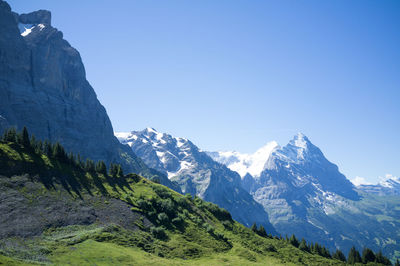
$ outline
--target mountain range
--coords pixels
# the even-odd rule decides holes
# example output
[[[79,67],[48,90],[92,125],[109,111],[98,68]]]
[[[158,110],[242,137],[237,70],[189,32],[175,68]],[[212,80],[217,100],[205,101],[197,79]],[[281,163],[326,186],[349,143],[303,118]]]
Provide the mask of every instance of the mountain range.
[[[394,195],[390,198],[382,198],[371,193],[364,187],[356,187],[339,171],[338,167],[327,159],[319,148],[312,143],[307,136],[301,133],[296,134],[283,148],[274,141],[268,143],[253,154],[242,154],[238,152],[203,152],[186,138],[177,138],[165,133],[161,133],[152,128],[148,128],[142,131],[134,131],[126,133],[115,133],[120,141],[128,146],[150,166],[167,175],[172,180],[179,184],[183,192],[193,194],[220,205],[232,212],[234,218],[247,225],[257,221],[249,214],[246,221],[240,218],[240,213],[249,213],[248,208],[244,209],[240,206],[236,211],[240,197],[235,200],[221,201],[219,197],[225,193],[226,197],[233,194],[225,188],[243,189],[258,203],[263,207],[276,231],[284,235],[295,234],[299,237],[322,243],[333,250],[337,249],[348,250],[354,245],[360,248],[367,245],[377,249],[382,249],[393,256],[400,246],[399,222],[400,214],[397,207],[399,198]],[[217,188],[208,187],[219,174]],[[398,184],[387,180],[385,188]],[[203,175],[207,172],[216,174]],[[380,208],[382,204],[387,207]]]
[[[268,232],[276,234],[275,230],[269,222],[268,214],[259,203],[256,202],[250,194],[241,187],[241,180],[239,175],[225,166],[213,160],[204,152],[203,152],[188,139],[175,137],[165,133],[161,133],[152,128],[147,128],[141,131],[134,131],[127,133],[117,133],[115,134],[122,144],[128,145],[132,150],[136,154],[149,166],[167,175],[170,180],[179,185],[183,193],[189,193],[216,204],[228,210],[236,220],[250,227],[254,223],[264,226]]]
[[[197,234],[210,234],[206,239],[211,242],[210,237],[231,248],[230,243],[205,225],[216,217],[203,212],[206,207],[225,217],[231,216],[225,211],[204,203],[199,198],[215,203],[229,211],[234,219],[249,227],[254,223],[265,226],[267,233],[295,235],[308,241],[318,241],[332,250],[338,248],[346,252],[354,245],[359,249],[367,245],[376,251],[381,250],[392,258],[400,257],[400,232],[399,179],[393,178],[376,185],[364,185],[356,187],[340,172],[337,166],[326,159],[321,150],[300,132],[287,144],[281,147],[275,142],[270,142],[253,154],[242,154],[238,152],[204,152],[189,140],[158,132],[152,128],[124,133],[114,133],[110,120],[105,109],[98,100],[94,90],[86,79],[85,70],[79,52],[64,39],[62,32],[52,26],[50,11],[41,10],[27,14],[16,14],[5,1],[0,0],[0,131],[13,127],[19,130],[26,126],[36,139],[61,143],[67,151],[95,161],[103,161],[108,165],[115,163],[121,164],[125,173],[134,172],[183,194],[190,194],[197,197],[186,196],[192,203],[185,206],[190,225],[202,228]],[[67,166],[42,154],[34,155],[31,150],[21,150],[19,144],[3,143],[1,157],[11,165],[22,164],[21,168],[14,168],[1,164],[2,174],[7,176],[1,177],[2,208],[7,215],[16,221],[33,219],[43,226],[40,211],[44,211],[51,219],[41,229],[64,226],[61,212],[73,214],[68,219],[68,226],[92,224],[98,219],[111,221],[124,225],[123,217],[131,217],[134,222],[139,224],[151,216],[155,226],[163,219],[150,214],[144,199],[151,203],[157,186],[133,175],[127,177],[131,185],[111,180],[105,174],[99,179],[89,171],[90,183],[85,183],[86,170],[79,169],[78,180],[68,180],[76,173]],[[38,212],[26,212],[27,207],[6,199],[15,195],[22,202],[34,201],[38,208]],[[44,171],[49,171],[47,175],[57,174],[54,188],[39,184]],[[34,169],[41,168],[39,172],[31,175],[14,177],[8,170],[19,171],[18,175],[23,175],[27,165],[38,164]],[[207,250],[207,243],[189,243],[190,231],[184,237],[190,253],[200,244],[202,250]],[[173,226],[170,233],[174,236],[172,243],[175,248],[181,237],[178,226]],[[176,193],[168,190],[168,204],[182,198]],[[107,239],[109,229],[103,227],[94,238]],[[52,206],[50,201],[37,201],[39,192],[58,203]],[[78,198],[84,186],[89,184],[87,198]],[[51,189],[60,192],[59,186],[63,186],[61,195],[69,200],[60,199]],[[145,195],[132,184],[140,181],[140,189],[149,193]],[[138,242],[144,240],[136,235],[128,239]],[[172,252],[164,244],[160,244],[163,251]],[[245,250],[243,255],[252,260],[249,251]],[[275,246],[285,249],[285,245],[278,241]],[[221,221],[214,224],[219,228],[225,228]],[[124,210],[122,219],[115,210]],[[150,229],[145,226],[143,235],[149,234]],[[73,193],[69,190],[78,184],[77,191]],[[46,207],[54,208],[54,217]],[[110,197],[118,200],[108,205]],[[167,208],[152,202],[159,209]],[[107,206],[115,206],[109,210],[112,214],[107,213]],[[108,194],[98,197],[99,193],[104,191]],[[146,242],[143,247],[148,249],[150,244]],[[3,241],[1,249],[9,244]],[[74,239],[81,233],[74,232]],[[112,238],[119,234],[113,231]],[[233,234],[223,229],[227,235]],[[254,242],[265,243],[259,239]],[[93,233],[89,227],[89,236]],[[125,238],[120,243],[127,243]]]

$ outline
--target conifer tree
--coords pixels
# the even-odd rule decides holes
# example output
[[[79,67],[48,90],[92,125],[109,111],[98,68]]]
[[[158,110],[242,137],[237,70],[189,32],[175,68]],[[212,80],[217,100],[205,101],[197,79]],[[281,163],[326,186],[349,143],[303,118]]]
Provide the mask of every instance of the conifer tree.
[[[120,164],[118,164],[117,167],[117,176],[122,177],[124,176],[123,170]]]
[[[118,170],[117,165],[113,164],[115,163],[110,163],[109,171],[109,175],[115,178],[116,176],[117,178]]]
[[[327,258],[331,258],[331,255],[329,250],[324,246],[323,246],[321,250],[321,254],[322,256]]]
[[[22,137],[21,144],[25,147],[30,147],[30,143],[29,134],[27,129],[24,125],[22,132]]]
[[[299,249],[306,252],[310,252],[310,250],[304,238],[303,237],[299,245]]]
[[[386,265],[391,265],[391,263],[390,261],[387,257],[383,256],[382,251],[379,251],[376,255],[375,262],[380,263]]]
[[[336,259],[341,261],[346,262],[346,258],[342,251],[338,249],[337,249],[335,253],[332,256],[333,259]]]
[[[258,229],[257,231],[257,227],[256,223],[252,223],[254,224],[251,226],[251,229],[252,231],[257,233]]]
[[[299,242],[295,236],[293,233],[289,240],[289,243],[296,247],[299,247]]]
[[[364,248],[362,254],[362,261],[365,265],[366,264],[369,262],[374,262],[376,258],[374,253],[371,249],[367,248]]]
[[[96,172],[105,175],[103,176],[107,176],[107,169],[105,164],[104,161],[99,161],[96,165]]]
[[[15,128],[12,127],[5,131],[3,138],[4,141],[7,142],[16,142],[16,138],[17,134]]]
[[[88,159],[87,158],[85,165],[85,171],[90,172],[88,173],[93,173],[95,172],[95,168],[94,163],[92,160]]]
[[[267,237],[267,234],[265,229],[261,224],[258,230],[258,234],[262,237]]]
[[[65,151],[62,145],[58,142],[53,146],[53,151],[52,156],[57,159],[61,161],[65,161],[66,155]]]
[[[359,253],[354,246],[350,249],[348,256],[347,262],[350,264],[360,263],[362,262],[361,257]]]

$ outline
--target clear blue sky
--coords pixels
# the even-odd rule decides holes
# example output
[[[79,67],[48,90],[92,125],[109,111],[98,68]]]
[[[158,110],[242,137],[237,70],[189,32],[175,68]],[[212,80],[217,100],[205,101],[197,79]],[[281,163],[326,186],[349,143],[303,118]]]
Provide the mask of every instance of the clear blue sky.
[[[41,9],[52,10],[53,25],[63,31],[65,38],[80,52],[86,67],[87,77],[110,116],[115,131],[139,130],[150,125],[160,131],[188,138],[204,150],[237,150],[243,152],[252,152],[269,141],[276,140],[283,146],[298,131],[304,132],[349,179],[360,176],[372,181],[388,173],[400,176],[400,1],[302,1],[207,1],[135,1],[87,0],[83,1],[25,0],[8,0],[14,11],[21,13]]]

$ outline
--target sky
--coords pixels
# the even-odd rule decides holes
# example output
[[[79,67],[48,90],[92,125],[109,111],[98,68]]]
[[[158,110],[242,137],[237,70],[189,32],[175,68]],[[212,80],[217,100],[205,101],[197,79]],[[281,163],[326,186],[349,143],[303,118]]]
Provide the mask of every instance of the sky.
[[[375,183],[380,177],[400,175],[400,1],[392,0],[282,1],[197,0],[191,1],[147,1],[75,0],[65,1],[43,0],[9,0],[12,9],[20,14],[40,9],[52,11],[52,25],[62,31],[66,40],[79,51],[85,65],[87,77],[107,111],[115,131],[141,130],[147,127],[189,139],[203,150],[233,150],[250,153],[274,139],[283,146],[298,132],[302,132],[350,179]]]

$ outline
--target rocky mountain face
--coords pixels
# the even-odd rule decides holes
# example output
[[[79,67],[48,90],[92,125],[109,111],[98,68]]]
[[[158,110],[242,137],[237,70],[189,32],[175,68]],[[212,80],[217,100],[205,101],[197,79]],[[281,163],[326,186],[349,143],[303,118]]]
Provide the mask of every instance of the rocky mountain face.
[[[240,176],[223,165],[211,159],[206,153],[201,151],[190,140],[183,138],[177,138],[167,134],[158,132],[152,128],[148,128],[142,131],[134,131],[127,133],[115,133],[121,143],[129,145],[136,154],[143,159],[146,164],[155,169],[167,175],[170,180],[176,182],[180,187],[183,193],[188,193],[198,196],[203,199],[214,203],[228,210],[236,220],[248,226],[255,222],[259,225],[263,225],[269,233],[276,232],[268,221],[268,215],[259,203],[255,202],[251,195],[241,187]]]
[[[400,178],[398,177],[391,176],[381,181],[378,184],[374,185],[370,185],[362,184],[356,187],[360,190],[365,192],[370,193],[376,194],[384,196],[385,195],[395,195],[400,196]]]
[[[257,202],[261,204],[268,213],[271,222],[279,233],[291,235],[293,233],[299,237],[325,244],[333,250],[337,248],[348,251],[353,244],[360,248],[369,245],[377,250],[382,249],[392,257],[394,250],[399,248],[400,236],[398,229],[400,225],[397,221],[400,214],[394,206],[398,205],[399,198],[384,199],[372,196],[368,193],[360,194],[356,191],[370,192],[374,190],[380,193],[387,190],[396,191],[398,183],[397,179],[391,179],[377,186],[365,186],[356,188],[344,175],[339,172],[338,167],[327,160],[319,148],[314,145],[304,134],[299,133],[285,146],[272,145],[267,150],[268,145],[251,155],[244,155],[237,152],[216,152],[208,153],[216,160],[227,165],[231,169],[238,169],[241,176],[242,187],[248,191]],[[263,164],[262,170],[255,171],[254,165]],[[242,160],[251,157],[259,158],[259,160]],[[264,155],[260,155],[260,151],[264,151]],[[389,217],[382,220],[382,216]]]
[[[112,126],[106,111],[99,101],[93,89],[86,79],[85,70],[79,52],[63,39],[63,33],[51,25],[51,12],[44,10],[19,15],[11,11],[10,6],[5,2],[0,0],[0,133],[10,126],[19,129],[25,126],[39,139],[55,141],[59,141],[67,150],[96,161],[103,160],[108,163],[113,162],[121,163],[126,171],[139,173],[149,177],[160,174],[145,165],[128,147],[121,145],[114,136]]]

